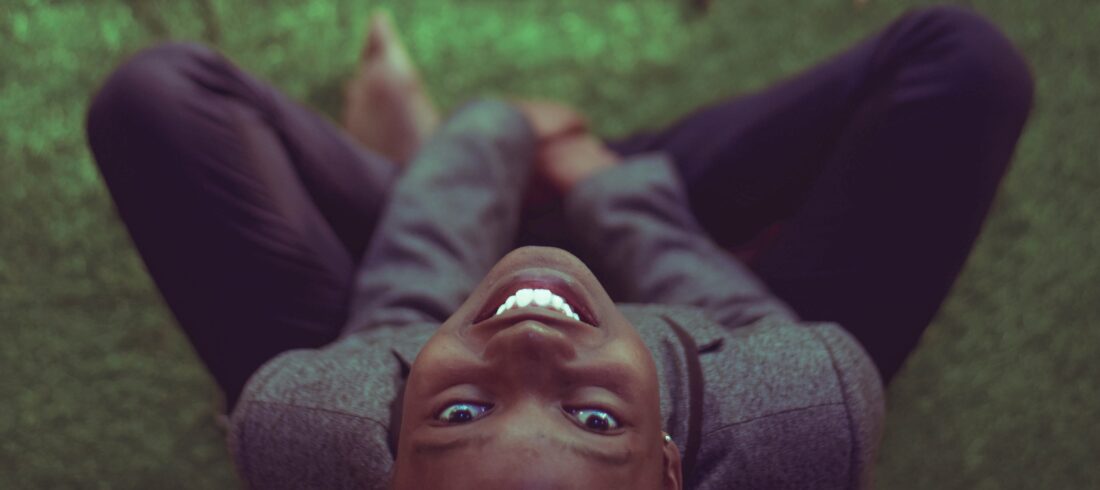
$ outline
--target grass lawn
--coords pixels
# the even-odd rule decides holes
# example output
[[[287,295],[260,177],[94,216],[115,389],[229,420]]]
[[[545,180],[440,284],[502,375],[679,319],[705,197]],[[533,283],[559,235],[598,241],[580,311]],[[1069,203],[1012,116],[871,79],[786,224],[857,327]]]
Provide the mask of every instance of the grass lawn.
[[[0,0],[0,301],[0,488],[232,488],[236,483],[221,434],[212,419],[216,390],[155,290],[116,215],[83,139],[83,119],[90,93],[125,55],[164,39],[195,39],[214,45],[249,70],[331,117],[338,111],[341,85],[354,66],[370,10],[389,4],[430,87],[445,111],[484,93],[540,95],[565,100],[586,110],[598,131],[609,136],[663,123],[715,98],[756,89],[830,55],[880,27],[906,9],[926,2],[871,0],[858,7],[849,0],[717,0],[705,16],[686,16],[679,0],[598,1],[414,0],[381,2],[338,0]],[[1100,116],[1100,1],[977,0],[965,2],[997,22],[1030,58],[1038,82],[1035,109],[985,229],[958,283],[904,371],[889,388],[889,420],[877,472],[881,489],[1100,488],[1100,287],[1100,141],[1096,138]]]

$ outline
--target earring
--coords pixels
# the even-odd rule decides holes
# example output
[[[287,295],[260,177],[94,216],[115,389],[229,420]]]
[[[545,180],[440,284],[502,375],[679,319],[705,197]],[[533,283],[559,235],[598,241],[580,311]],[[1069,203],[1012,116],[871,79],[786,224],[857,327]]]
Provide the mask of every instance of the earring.
[[[666,443],[671,443],[672,441],[672,439],[670,435],[666,433],[663,432],[663,436],[665,444]]]

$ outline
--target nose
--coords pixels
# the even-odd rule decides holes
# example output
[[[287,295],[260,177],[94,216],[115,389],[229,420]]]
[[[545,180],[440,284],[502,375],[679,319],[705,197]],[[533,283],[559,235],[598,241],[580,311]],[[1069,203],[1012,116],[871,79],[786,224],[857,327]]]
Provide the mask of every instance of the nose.
[[[562,363],[573,359],[578,355],[571,339],[561,331],[536,321],[527,320],[496,332],[488,341],[484,353],[485,360],[495,364],[513,373],[527,377],[549,372],[546,367]]]

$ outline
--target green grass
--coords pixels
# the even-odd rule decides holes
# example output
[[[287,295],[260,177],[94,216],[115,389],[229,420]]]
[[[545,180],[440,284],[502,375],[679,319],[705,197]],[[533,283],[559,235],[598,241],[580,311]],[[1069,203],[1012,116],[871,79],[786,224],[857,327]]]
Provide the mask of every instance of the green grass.
[[[353,68],[369,11],[380,2],[271,0],[235,1],[0,0],[0,326],[0,488],[224,488],[236,485],[231,465],[212,416],[216,391],[155,290],[116,215],[84,142],[82,124],[90,92],[124,56],[161,39],[194,39],[213,44],[244,67],[331,116],[337,112],[340,85]],[[1100,3],[1088,1],[987,0],[966,2],[996,21],[1030,58],[1038,81],[1034,113],[984,232],[956,287],[902,374],[889,389],[889,417],[877,476],[881,488],[1100,488],[1100,360],[1099,306],[1100,145],[1095,137],[1100,109]],[[584,107],[601,133],[609,135],[660,124],[715,98],[759,88],[845,47],[919,2],[874,0],[858,9],[849,0],[719,1],[705,17],[684,16],[679,0],[601,1],[394,1],[390,4],[431,89],[445,110],[483,93],[542,95]]]

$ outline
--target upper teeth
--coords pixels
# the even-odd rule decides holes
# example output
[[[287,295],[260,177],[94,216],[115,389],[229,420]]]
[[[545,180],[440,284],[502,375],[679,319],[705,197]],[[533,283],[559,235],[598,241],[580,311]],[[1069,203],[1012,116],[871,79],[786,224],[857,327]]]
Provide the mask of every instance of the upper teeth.
[[[553,293],[547,289],[521,289],[506,299],[504,303],[499,306],[495,315],[499,315],[511,309],[527,307],[532,305],[552,309],[558,311],[575,320],[580,321],[579,315],[574,312],[569,304],[561,297]]]

